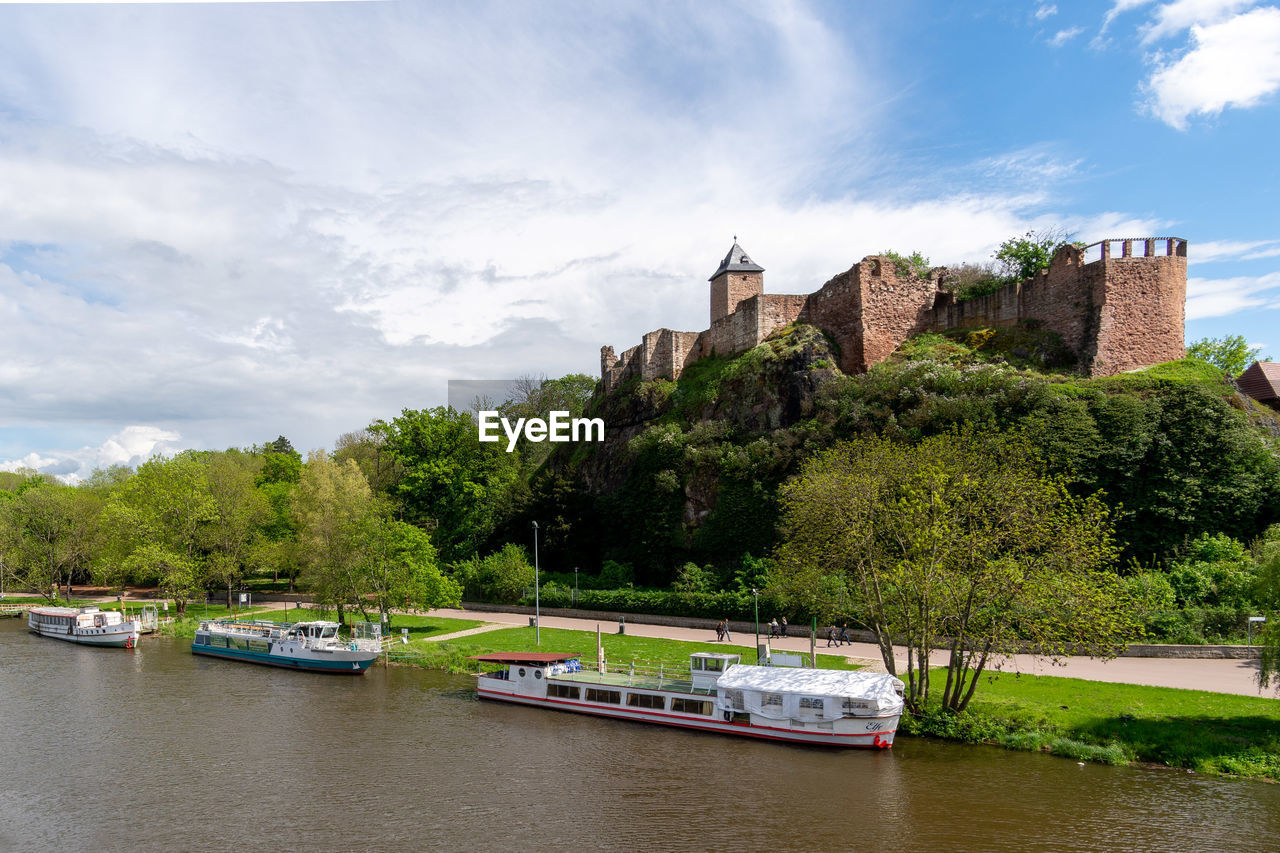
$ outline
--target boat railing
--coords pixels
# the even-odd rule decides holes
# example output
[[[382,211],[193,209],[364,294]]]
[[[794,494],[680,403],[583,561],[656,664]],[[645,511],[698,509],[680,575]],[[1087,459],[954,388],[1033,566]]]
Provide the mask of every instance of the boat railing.
[[[714,688],[694,688],[691,673],[687,666],[669,665],[663,662],[610,662],[606,661],[603,672],[594,665],[584,664],[580,672],[588,674],[597,673],[607,676],[622,676],[626,678],[625,686],[674,689],[686,692],[713,695]]]

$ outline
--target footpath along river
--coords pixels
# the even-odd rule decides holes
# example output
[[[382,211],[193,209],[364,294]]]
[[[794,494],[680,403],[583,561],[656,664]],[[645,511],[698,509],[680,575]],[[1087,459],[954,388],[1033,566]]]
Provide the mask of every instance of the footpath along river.
[[[889,752],[832,751],[743,740],[477,701],[470,678],[405,667],[377,667],[361,678],[317,675],[193,657],[183,641],[148,637],[134,652],[80,647],[29,635],[20,619],[0,619],[0,851],[426,850],[713,850],[1074,851],[1078,850],[1233,851],[1280,849],[1280,786],[1149,769],[1084,766],[1059,758],[904,738]]]

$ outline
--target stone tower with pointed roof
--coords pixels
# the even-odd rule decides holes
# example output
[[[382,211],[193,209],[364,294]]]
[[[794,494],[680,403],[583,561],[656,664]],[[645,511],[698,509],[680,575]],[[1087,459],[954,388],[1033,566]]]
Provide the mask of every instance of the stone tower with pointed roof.
[[[737,238],[710,280],[710,322],[714,323],[734,312],[741,301],[763,293],[763,276],[764,268],[754,263],[737,242]]]

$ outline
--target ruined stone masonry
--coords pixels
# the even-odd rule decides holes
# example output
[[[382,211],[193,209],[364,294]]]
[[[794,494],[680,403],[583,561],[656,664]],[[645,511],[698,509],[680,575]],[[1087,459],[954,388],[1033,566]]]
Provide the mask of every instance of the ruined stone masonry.
[[[1032,324],[1059,335],[1086,375],[1104,376],[1183,357],[1187,241],[1178,237],[1108,239],[1086,247],[1064,246],[1055,255],[1048,270],[987,295],[959,303],[940,286],[947,269],[937,267],[926,277],[898,274],[890,258],[870,255],[808,295],[765,294],[762,269],[735,242],[710,281],[710,328],[698,333],[660,329],[644,335],[641,343],[617,356],[609,345],[601,349],[601,377],[606,392],[634,375],[644,380],[677,378],[688,364],[711,355],[743,352],[759,344],[777,329],[794,322],[810,323],[826,332],[839,346],[842,371],[859,374],[888,356],[908,337],[925,332],[967,328]]]

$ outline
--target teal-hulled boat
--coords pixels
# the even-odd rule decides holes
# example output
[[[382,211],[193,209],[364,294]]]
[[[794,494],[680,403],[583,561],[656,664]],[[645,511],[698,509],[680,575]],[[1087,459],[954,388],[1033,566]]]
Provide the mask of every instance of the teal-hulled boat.
[[[192,653],[293,669],[340,674],[362,674],[376,660],[382,649],[381,637],[376,625],[347,640],[339,637],[339,623],[327,621],[288,623],[230,619],[200,622],[191,647]]]

